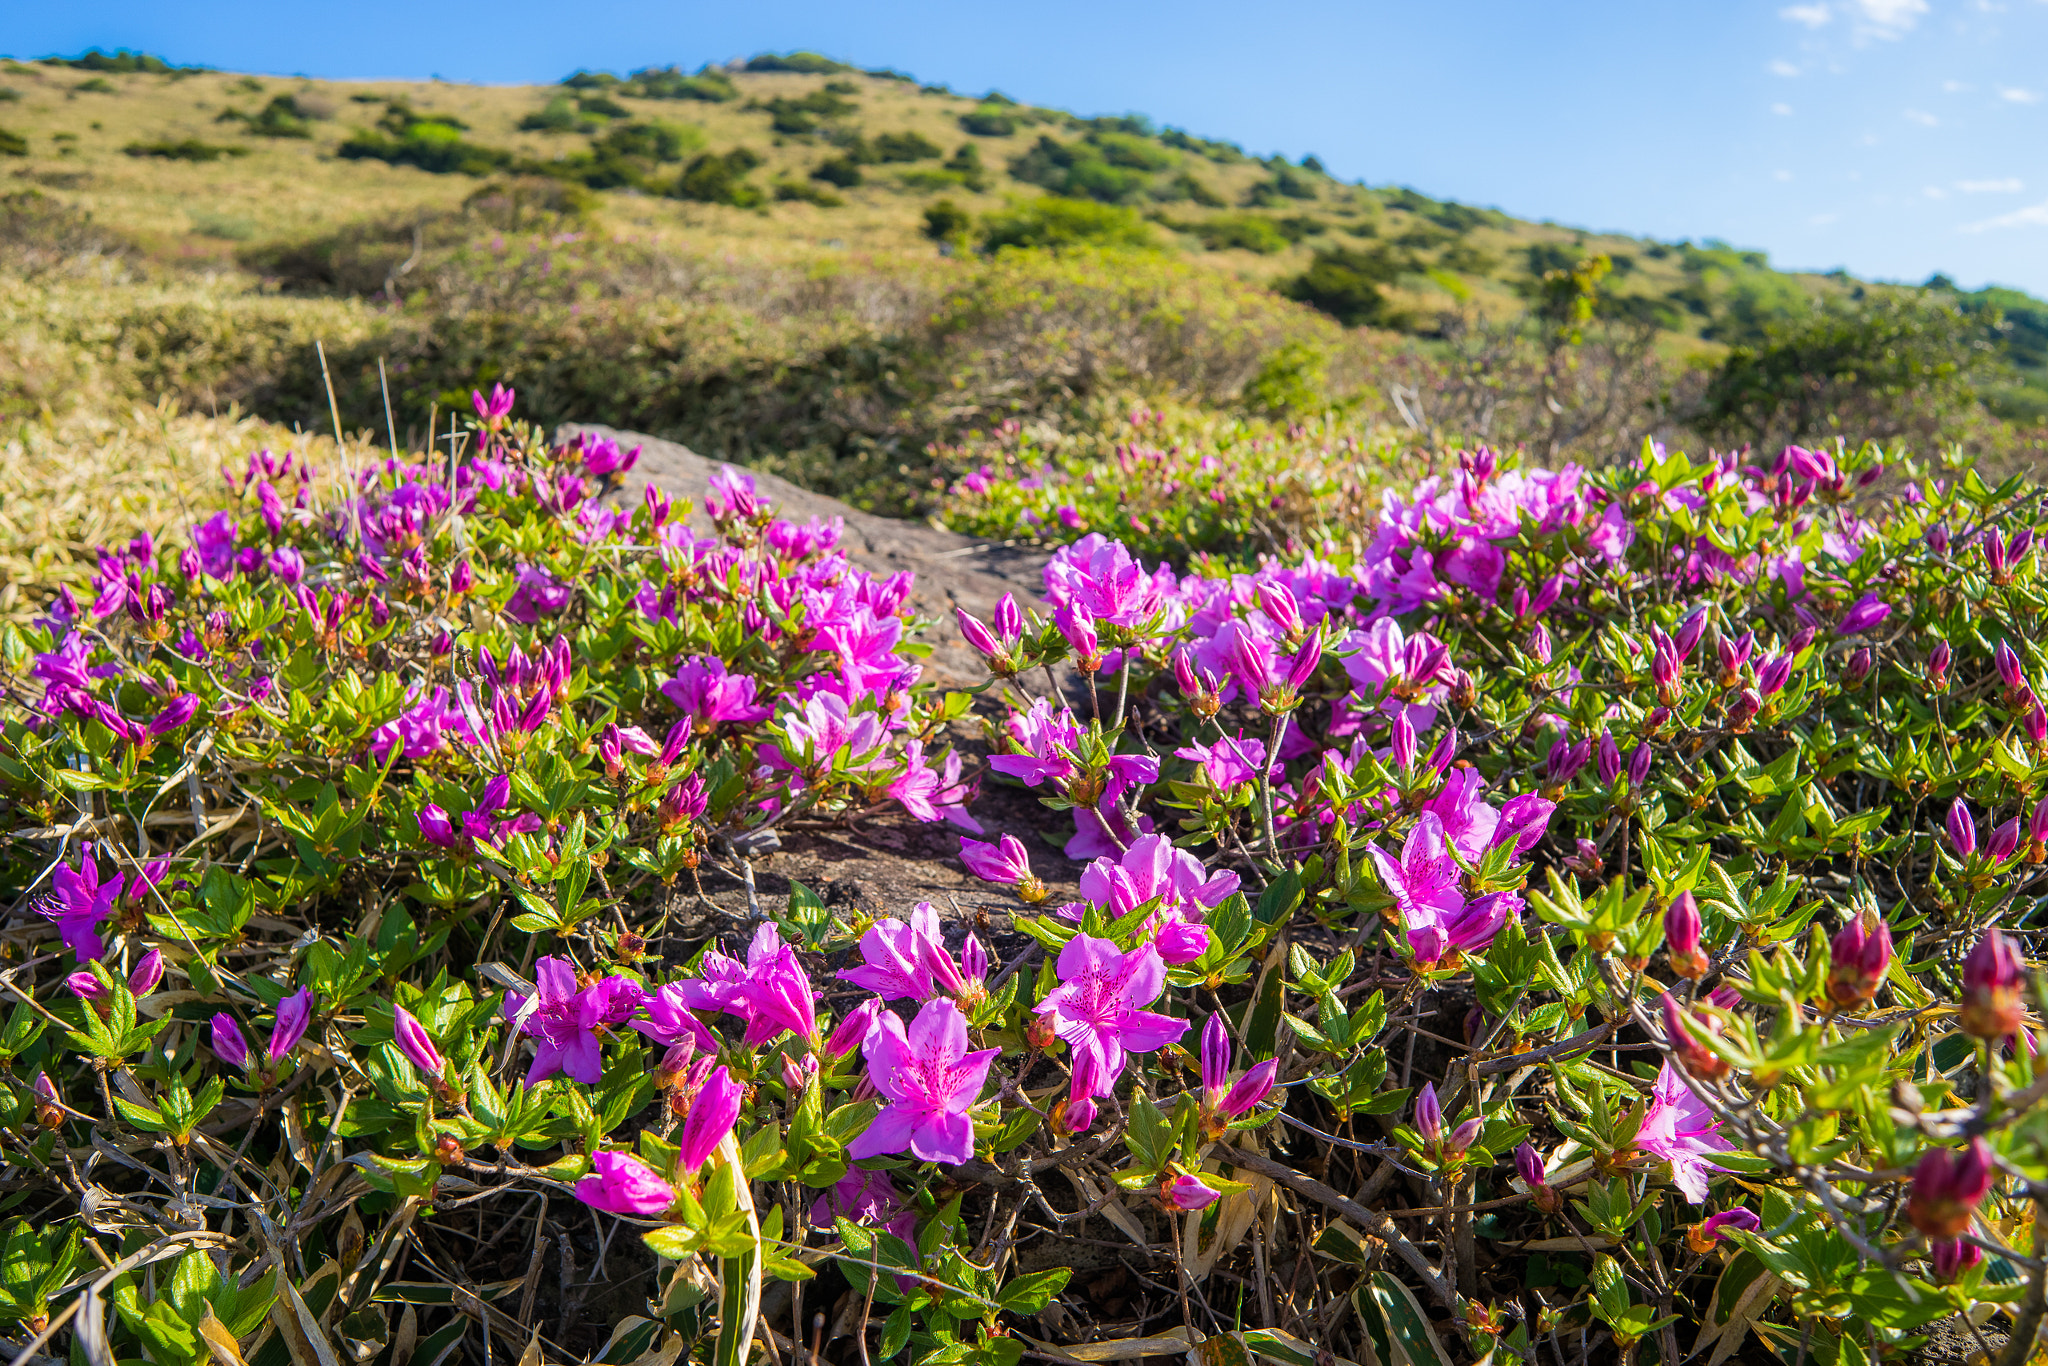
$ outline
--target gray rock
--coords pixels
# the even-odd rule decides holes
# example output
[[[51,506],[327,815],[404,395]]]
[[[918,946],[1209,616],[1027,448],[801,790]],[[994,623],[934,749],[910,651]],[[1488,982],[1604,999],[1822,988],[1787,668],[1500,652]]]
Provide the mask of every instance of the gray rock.
[[[866,513],[770,474],[752,472],[759,493],[774,504],[779,515],[799,522],[838,517],[844,521],[843,549],[857,565],[880,576],[908,571],[916,576],[910,602],[916,614],[933,619],[934,627],[923,637],[935,647],[927,662],[927,676],[951,686],[972,686],[987,679],[979,656],[962,640],[953,610],[958,607],[986,621],[1004,592],[1014,593],[1022,605],[1038,604],[1048,552],[1035,546],[993,542],[924,524]],[[681,444],[596,424],[563,424],[554,435],[559,443],[587,431],[642,450],[635,467],[623,477],[621,492],[636,501],[649,483],[694,503],[691,528],[708,533],[712,526],[702,507],[708,480],[722,463],[701,456]]]

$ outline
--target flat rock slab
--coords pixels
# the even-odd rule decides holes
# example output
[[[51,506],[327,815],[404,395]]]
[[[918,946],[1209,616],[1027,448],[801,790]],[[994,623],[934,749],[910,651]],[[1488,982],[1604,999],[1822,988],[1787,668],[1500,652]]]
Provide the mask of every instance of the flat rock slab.
[[[769,474],[749,471],[760,494],[774,504],[777,515],[796,521],[839,518],[844,522],[843,548],[854,563],[874,574],[887,575],[908,571],[916,577],[910,600],[913,611],[935,623],[924,637],[935,647],[927,662],[927,676],[950,686],[974,686],[988,678],[980,657],[962,639],[954,613],[956,607],[987,621],[1003,593],[1014,593],[1021,603],[1038,603],[1049,552],[1037,547],[989,541],[920,523],[867,513]],[[609,438],[624,448],[641,447],[638,462],[622,478],[623,494],[636,500],[650,483],[673,497],[689,497],[695,507],[688,521],[693,530],[709,534],[713,525],[703,509],[709,479],[722,465],[678,443],[596,424],[564,424],[555,431],[556,442],[568,442],[582,431]]]

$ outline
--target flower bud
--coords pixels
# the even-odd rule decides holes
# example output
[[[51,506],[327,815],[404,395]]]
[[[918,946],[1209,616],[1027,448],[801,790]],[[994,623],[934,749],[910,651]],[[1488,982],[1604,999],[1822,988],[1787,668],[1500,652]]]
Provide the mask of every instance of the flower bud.
[[[1526,641],[1526,650],[1539,664],[1546,665],[1551,662],[1553,651],[1552,641],[1549,633],[1542,623],[1538,622],[1531,629]]]
[[[1937,1283],[1951,1284],[1961,1279],[1984,1262],[1984,1254],[1980,1248],[1963,1238],[1935,1239],[1929,1247],[1931,1265]]]
[[[1413,767],[1417,751],[1417,737],[1404,709],[1393,718],[1389,742],[1390,761],[1395,768],[1405,773]]]
[[[65,1118],[65,1111],[58,1091],[45,1072],[38,1071],[32,1084],[35,1117],[38,1125],[45,1129],[55,1129],[61,1126]]]
[[[164,972],[162,956],[160,950],[152,949],[139,960],[129,974],[128,985],[131,994],[137,997],[145,996],[154,991],[161,980]]]
[[[1844,673],[1844,686],[1855,687],[1868,678],[1875,668],[1875,656],[1870,646],[1865,645],[1852,652],[1846,663]]]
[[[439,1079],[444,1072],[445,1064],[432,1039],[414,1016],[400,1007],[394,1007],[394,1042],[404,1056],[431,1079]]]
[[[1688,891],[1679,894],[1665,910],[1664,924],[1667,947],[1672,970],[1682,977],[1695,980],[1705,976],[1710,967],[1710,960],[1701,950],[1702,923],[1694,896]]]
[[[1977,851],[1977,835],[1973,816],[1965,800],[1959,797],[1952,805],[1945,820],[1945,828],[1948,840],[1957,857],[1966,860]]]
[[[1751,1233],[1759,1232],[1762,1222],[1756,1213],[1745,1208],[1737,1208],[1708,1217],[1700,1227],[1704,1240],[1710,1243],[1722,1240],[1724,1230],[1735,1230]]]
[[[233,1017],[224,1011],[213,1016],[210,1027],[210,1044],[213,1052],[228,1067],[245,1070],[249,1061],[249,1051],[246,1041]]]
[[[1287,677],[1288,685],[1297,690],[1302,688],[1312,679],[1320,664],[1323,648],[1320,633],[1309,636],[1297,652],[1290,667]]]
[[[1969,1230],[1975,1210],[1991,1188],[1996,1177],[1989,1148],[1981,1138],[1972,1138],[1967,1146],[1959,1150],[1936,1148],[1926,1153],[1913,1170],[1906,1214],[1915,1228],[1930,1239],[1958,1238]]]
[[[1184,649],[1175,652],[1172,661],[1172,668],[1177,687],[1183,696],[1193,698],[1203,691],[1196,677],[1190,653]]]
[[[2027,686],[2022,661],[2009,642],[2001,640],[1994,650],[1994,664],[2003,685],[2008,692],[2015,692]]]
[[[996,606],[993,616],[993,626],[998,639],[1007,645],[1016,643],[1021,637],[1023,629],[1022,615],[1013,593],[1005,593]]]
[[[1445,1144],[1445,1155],[1455,1156],[1463,1153],[1472,1147],[1479,1139],[1483,1133],[1484,1123],[1482,1118],[1475,1116],[1464,1121],[1447,1137]]]
[[[1628,755],[1624,771],[1631,788],[1640,788],[1647,778],[1650,770],[1652,759],[1652,752],[1647,742],[1640,742]]]
[[[1731,728],[1737,731],[1745,731],[1761,709],[1763,700],[1755,689],[1745,688],[1738,692],[1734,699],[1728,704],[1727,712]]]
[[[1703,1081],[1711,1081],[1727,1075],[1731,1069],[1727,1062],[1708,1048],[1696,1036],[1696,1032],[1711,1037],[1719,1033],[1719,1023],[1694,1015],[1688,1018],[1687,1013],[1667,991],[1661,1001],[1668,1046],[1682,1067],[1693,1076]]]
[[[1161,1184],[1161,1200],[1172,1209],[1182,1211],[1202,1210],[1220,1198],[1220,1192],[1208,1186],[1195,1176],[1183,1173],[1164,1177]]]
[[[1930,654],[1926,672],[1927,683],[1934,692],[1946,691],[1953,658],[1952,648],[1948,642],[1940,641],[1934,647]]]
[[[2019,845],[2019,818],[2015,816],[1997,827],[1987,836],[1984,845],[1984,853],[1987,861],[1994,864],[2002,863],[2013,856]]]
[[[1865,912],[1855,917],[1834,936],[1830,945],[1830,966],[1826,989],[1828,1001],[1838,1009],[1860,1007],[1873,999],[1881,985],[1893,958],[1893,946],[1888,927],[1883,920],[1872,912]]]
[[[1286,586],[1274,583],[1261,583],[1257,596],[1261,606],[1285,636],[1291,639],[1302,633],[1306,627],[1295,597]]]
[[[1518,1176],[1532,1192],[1546,1188],[1548,1184],[1546,1167],[1541,1156],[1526,1140],[1518,1146],[1513,1154]]]
[[[1597,754],[1597,772],[1602,786],[1611,787],[1619,780],[1622,767],[1621,757],[1618,745],[1610,731],[1603,731],[1598,741]]]
[[[962,636],[970,646],[986,658],[993,660],[1003,652],[1000,644],[987,625],[961,608],[956,608],[956,617]]]
[[[1999,1040],[2017,1033],[2022,1022],[2021,988],[2024,978],[2024,965],[2017,949],[1995,925],[1989,928],[1964,962],[1963,989],[1959,1021],[1965,1031],[1979,1038]]]
[[[1442,1110],[1434,1085],[1426,1082],[1418,1093],[1414,1106],[1414,1117],[1417,1130],[1427,1147],[1433,1152],[1441,1147],[1444,1135]]]

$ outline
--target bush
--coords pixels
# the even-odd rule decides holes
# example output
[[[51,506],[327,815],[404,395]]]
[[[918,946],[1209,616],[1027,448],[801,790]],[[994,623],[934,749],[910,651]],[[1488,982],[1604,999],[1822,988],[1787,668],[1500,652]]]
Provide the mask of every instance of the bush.
[[[986,105],[982,107],[959,116],[959,122],[962,129],[971,135],[979,137],[1008,137],[1015,133],[1017,125],[1014,116],[1001,107]]]
[[[608,119],[626,119],[632,116],[632,110],[603,94],[585,94],[577,97],[575,104],[578,112],[585,115]]]
[[[1280,293],[1330,315],[1346,326],[1389,326],[1395,318],[1381,287],[1394,281],[1401,272],[1401,264],[1384,246],[1366,249],[1333,247],[1316,249],[1309,269],[1278,286]]]
[[[779,179],[773,183],[773,193],[776,200],[786,202],[790,201],[807,202],[820,207],[829,208],[843,207],[846,201],[842,197],[819,185],[787,179]]]
[[[216,161],[226,157],[246,156],[248,148],[217,144],[209,144],[194,137],[175,141],[137,142],[128,144],[121,150],[130,157],[148,157],[204,163]]]
[[[662,68],[646,68],[635,72],[627,84],[631,92],[645,98],[696,100],[715,103],[736,100],[739,96],[738,88],[724,72],[706,68],[693,75],[684,75],[674,67]]]
[[[1627,1359],[1736,1328],[1766,1351],[1825,1341],[1837,1366],[1900,1355],[1938,1319],[2007,1317],[2021,1362],[2041,1327],[2023,1268],[2048,1142],[2036,1096],[2038,899],[2048,858],[2037,485],[1988,486],[1963,462],[1889,470],[1879,449],[1791,450],[1757,464],[1655,451],[1610,471],[1530,467],[1483,448],[1385,498],[1345,504],[1346,535],[1238,565],[1153,566],[1094,531],[1050,557],[1043,614],[1011,601],[959,628],[988,662],[985,775],[1071,828],[1063,862],[1016,837],[957,840],[981,912],[849,907],[764,874],[775,843],[866,826],[976,825],[975,781],[942,739],[970,699],[918,688],[907,584],[851,565],[835,525],[778,522],[748,480],[721,472],[694,527],[663,497],[601,499],[633,456],[600,439],[552,448],[479,393],[466,453],[310,479],[299,456],[255,451],[229,470],[228,508],[181,533],[104,545],[94,592],[0,632],[12,679],[0,724],[0,878],[25,906],[0,1116],[24,1150],[5,1312],[32,1334],[102,1290],[117,1311],[73,1334],[120,1361],[237,1335],[240,1357],[288,1360],[345,1274],[324,1249],[433,1248],[335,1324],[373,1344],[394,1330],[452,1350],[472,1325],[450,1285],[507,1286],[504,1240],[441,1237],[456,1200],[533,1208],[535,1238],[609,1232],[616,1309],[583,1315],[550,1284],[531,1303],[555,1354],[735,1361],[764,1323],[764,1281],[804,1281],[899,1354],[1014,1362],[1020,1336],[1130,1302],[1061,1259],[1117,1234],[1185,1289],[1084,1356],[1127,1360],[1201,1332],[1271,1360],[1482,1361],[1582,1327]],[[1290,1303],[1316,1336],[1194,1320],[1194,1305],[1255,1285],[1277,1249],[1300,1260]],[[87,1263],[73,1184],[86,1173],[173,1269]],[[1119,442],[1126,488],[1205,472],[1147,438],[1148,417]],[[1041,1210],[1026,1184],[1059,1174],[1078,1189]],[[276,1240],[232,1230],[295,1229],[305,1265]],[[1889,476],[1913,495],[1864,501]]]
[[[757,206],[762,200],[761,190],[745,182],[745,177],[761,164],[759,156],[745,148],[737,148],[722,154],[700,154],[689,163],[681,174],[674,189],[676,197],[708,203],[718,203],[745,208]]]
[[[840,188],[850,188],[861,184],[864,177],[860,167],[849,157],[841,156],[826,159],[811,172],[811,177],[831,184]]]
[[[557,95],[550,98],[546,105],[540,110],[522,117],[517,126],[521,131],[566,132],[575,130],[578,126],[577,107],[566,95]]]
[[[5,129],[0,129],[0,156],[26,157],[29,153],[29,146],[26,138],[21,135]]]
[[[994,252],[1004,248],[1039,248],[1100,247],[1145,249],[1157,245],[1149,228],[1134,210],[1082,200],[1049,196],[986,218],[981,243],[983,251]]]
[[[1767,324],[1760,344],[1735,346],[1713,373],[1702,401],[1700,428],[1723,440],[1780,443],[1827,438],[1845,430],[1864,430],[1882,438],[1951,439],[1964,433],[1981,385],[1998,372],[2000,356],[1974,323],[1951,304],[1934,299],[1887,294],[1855,302],[1817,305],[1790,321]]]
[[[972,215],[950,200],[942,199],[926,207],[923,216],[923,234],[935,242],[959,244],[965,241],[972,227],[973,221]]]
[[[792,72],[804,74],[833,74],[858,71],[855,67],[812,52],[800,51],[784,55],[766,54],[753,57],[746,63],[745,70],[753,72]]]
[[[1286,249],[1291,241],[1270,218],[1255,215],[1240,214],[1201,220],[1181,226],[1178,230],[1193,233],[1208,250],[1242,249],[1262,254],[1272,254]]]
[[[904,163],[937,158],[945,155],[941,147],[916,132],[882,133],[873,140],[872,151],[876,160],[883,163]]]
[[[433,173],[484,176],[509,166],[515,160],[510,152],[469,142],[462,137],[467,125],[448,115],[420,115],[403,102],[391,102],[379,123],[380,132],[355,132],[338,147],[338,154],[345,159],[374,159],[397,165],[410,165]]]
[[[1093,199],[1103,203],[1122,203],[1138,195],[1147,183],[1145,173],[1110,164],[1092,143],[1063,144],[1042,135],[1030,150],[1008,163],[1013,178],[1040,186],[1058,196],[1076,199]]]

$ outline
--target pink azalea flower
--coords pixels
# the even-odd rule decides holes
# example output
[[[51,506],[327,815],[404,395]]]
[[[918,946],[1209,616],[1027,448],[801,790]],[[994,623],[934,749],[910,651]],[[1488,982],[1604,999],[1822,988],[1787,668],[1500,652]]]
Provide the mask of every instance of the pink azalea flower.
[[[908,1242],[913,1238],[916,1222],[916,1210],[906,1205],[887,1173],[851,1167],[836,1185],[815,1200],[809,1211],[810,1222],[814,1227],[829,1228],[835,1215],[847,1217],[860,1224],[883,1229]]]
[[[970,1051],[966,1018],[951,1000],[936,1000],[925,1005],[907,1029],[897,1017],[883,1014],[863,1047],[873,1085],[889,1103],[848,1147],[848,1156],[856,1160],[906,1150],[923,1161],[965,1163],[974,1156],[973,1127],[966,1112],[977,1100],[998,1049]]]
[[[945,820],[960,828],[979,834],[984,827],[965,810],[965,804],[974,794],[973,785],[960,782],[962,762],[958,750],[949,750],[938,770],[925,765],[922,741],[911,740],[904,747],[905,772],[885,790],[917,819],[926,822]]]
[[[1151,1052],[1182,1037],[1190,1022],[1143,1009],[1158,998],[1165,986],[1165,962],[1158,949],[1148,943],[1123,954],[1108,940],[1078,933],[1064,946],[1055,967],[1062,984],[1034,1009],[1047,1017],[1057,1033],[1077,1055],[1090,1053],[1099,1064],[1105,1081],[1113,1081],[1124,1069],[1127,1052]]]
[[[1443,820],[1433,812],[1424,811],[1408,836],[1398,861],[1374,845],[1366,848],[1387,889],[1404,915],[1410,932],[1439,924],[1463,911],[1466,904],[1462,883],[1463,874],[1452,856]]]
[[[745,1085],[732,1078],[727,1067],[721,1066],[709,1074],[696,1092],[678,1137],[678,1163],[684,1171],[693,1173],[701,1168],[733,1128],[741,1110],[746,1090]]]
[[[43,914],[56,923],[60,936],[79,962],[98,959],[105,950],[97,929],[107,919],[126,882],[126,875],[117,873],[104,882],[90,841],[80,845],[77,869],[59,863],[51,878],[56,898],[43,908]]]
[[[520,1031],[535,1041],[536,1052],[526,1079],[528,1086],[560,1073],[585,1084],[595,1084],[602,1079],[602,1053],[596,1029],[620,1022],[639,1004],[637,999],[619,1016],[620,1005],[630,995],[602,981],[579,991],[574,964],[565,958],[550,956],[541,958],[535,966],[536,996],[507,992],[502,1009],[507,1020],[521,1020]],[[606,979],[636,990],[626,979]]]
[[[592,1208],[615,1214],[651,1217],[664,1214],[676,1200],[676,1191],[639,1158],[627,1153],[600,1151],[592,1155],[593,1172],[581,1178],[575,1188],[576,1198]]]
[[[676,677],[660,686],[662,694],[691,719],[709,727],[724,722],[751,724],[766,718],[772,709],[755,704],[755,680],[747,675],[729,673],[723,660],[710,656],[699,656],[684,662],[678,669]]]
[[[1717,1121],[1704,1103],[1690,1091],[1674,1068],[1666,1060],[1655,1083],[1652,1098],[1638,1131],[1636,1145],[1639,1150],[1671,1164],[1672,1181],[1691,1203],[1703,1203],[1708,1193],[1709,1172],[1726,1170],[1707,1160],[1707,1155],[1734,1150],[1735,1146],[1720,1134]]]
[[[714,1055],[718,1048],[718,1039],[688,1008],[686,994],[683,983],[668,983],[645,997],[646,1019],[631,1020],[631,1028],[667,1048],[689,1039],[695,1050]]]

